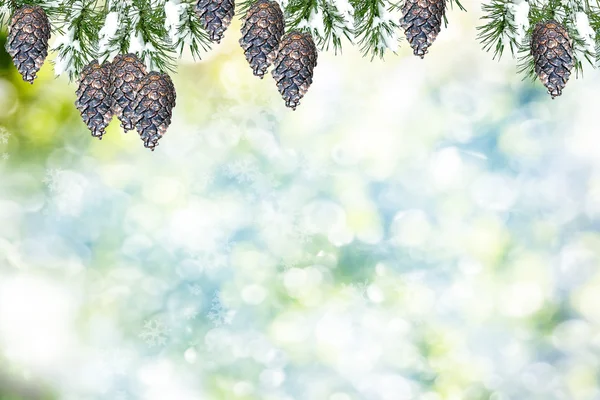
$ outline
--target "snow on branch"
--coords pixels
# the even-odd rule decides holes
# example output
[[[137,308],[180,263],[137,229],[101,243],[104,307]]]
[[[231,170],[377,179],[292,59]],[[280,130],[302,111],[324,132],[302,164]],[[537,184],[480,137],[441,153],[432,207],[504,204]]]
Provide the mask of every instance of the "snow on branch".
[[[25,4],[40,5],[52,21],[54,42],[52,49],[56,52],[55,71],[57,75],[67,74],[71,79],[76,79],[84,66],[95,58],[102,62],[113,59],[118,53],[135,52],[149,69],[165,72],[173,68],[178,57],[185,51],[190,51],[196,59],[210,49],[211,42],[196,13],[197,0],[51,0],[0,0],[0,17],[5,25],[14,11]],[[597,3],[590,5],[588,0],[485,0],[478,36],[485,50],[493,52],[495,57],[500,57],[507,48],[514,55],[521,53],[521,64],[525,72],[532,73],[532,60],[529,54],[530,39],[533,28],[540,21],[553,19],[565,26],[573,43],[576,71],[580,71],[584,59],[597,64],[600,24],[600,10]],[[310,32],[320,50],[340,50],[345,43],[359,46],[365,55],[382,57],[388,50],[395,52],[404,33],[399,24],[404,0],[275,0],[282,8],[286,21],[286,31],[299,30]],[[243,0],[237,4],[238,15],[242,18],[255,0]],[[446,0],[450,7],[454,4],[463,9],[458,0]],[[445,20],[452,8],[446,7]],[[230,31],[226,35],[235,35],[240,33]]]
[[[486,51],[493,51],[495,59],[501,57],[505,49],[509,48],[513,56],[519,52],[519,71],[530,77],[535,78],[534,63],[530,48],[532,32],[537,23],[553,20],[564,26],[568,33],[573,51],[575,68],[576,73],[582,73],[584,60],[595,68],[597,56],[598,31],[600,33],[600,16],[597,9],[591,8],[587,0],[493,0],[482,6],[484,14],[482,18],[483,24],[478,27],[479,33],[478,37]]]

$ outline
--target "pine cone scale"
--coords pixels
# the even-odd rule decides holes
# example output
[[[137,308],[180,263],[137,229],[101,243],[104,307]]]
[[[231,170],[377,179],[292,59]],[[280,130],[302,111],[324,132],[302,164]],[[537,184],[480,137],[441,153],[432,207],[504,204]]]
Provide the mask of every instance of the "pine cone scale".
[[[49,20],[43,9],[38,6],[25,6],[16,10],[11,20],[6,46],[6,50],[13,59],[15,65],[25,81],[33,83],[47,56],[48,52],[48,44],[51,29]]]
[[[253,75],[263,78],[274,59],[282,37],[284,33],[284,17],[280,7],[275,1],[265,0],[259,0],[251,6],[246,15],[243,25],[241,29],[242,37],[239,42],[245,53],[246,58],[253,71]]]
[[[403,14],[400,24],[404,30],[408,41],[413,49],[414,54],[422,58],[428,52],[428,48],[432,45],[440,31],[443,17],[445,12],[445,0],[406,0],[402,10]]]
[[[92,136],[97,137],[101,139],[113,116],[113,92],[111,82],[111,67],[110,63],[105,63],[101,65],[95,60],[86,66],[83,70],[80,77],[80,84],[77,93],[77,100],[75,104],[81,115],[84,122],[92,132]]]
[[[207,32],[211,41],[214,41],[218,43],[222,40],[225,30],[226,31],[230,24],[235,12],[235,0],[199,0],[196,5],[195,9],[202,26]]]
[[[571,40],[566,29],[555,21],[552,20],[538,23],[533,30],[531,40],[531,53],[533,57],[537,76],[547,89],[549,94],[554,98],[561,95],[564,88],[571,74],[571,71],[574,66],[574,58]]]
[[[119,119],[123,128],[126,132],[134,129],[134,125],[132,121],[133,115],[133,107],[141,80],[146,76],[146,68],[136,55],[132,54],[118,55],[113,61],[113,70],[111,79],[114,90],[114,95],[113,112]]]
[[[144,143],[145,147],[154,150],[160,140],[164,135],[171,122],[172,116],[172,111],[176,103],[176,95],[174,86],[169,76],[155,72],[149,72],[140,83],[140,88],[133,108],[134,116],[133,122]]]
[[[317,64],[317,50],[311,35],[311,34],[294,31],[289,33],[282,38],[272,73],[273,77],[277,83],[277,87],[288,107],[295,109],[299,104],[301,99],[306,93],[312,82],[313,71]]]

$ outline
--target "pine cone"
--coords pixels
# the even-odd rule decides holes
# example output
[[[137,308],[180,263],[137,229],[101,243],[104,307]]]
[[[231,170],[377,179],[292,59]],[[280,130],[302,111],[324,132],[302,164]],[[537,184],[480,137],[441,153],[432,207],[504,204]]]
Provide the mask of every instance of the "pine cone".
[[[312,83],[313,71],[317,64],[317,49],[311,35],[307,33],[292,31],[282,38],[272,73],[277,85],[278,89],[286,103],[286,106],[295,110],[299,104],[300,100],[305,94]]]
[[[246,58],[253,70],[254,75],[258,76],[262,79],[268,68],[272,63],[275,57],[281,38],[284,33],[284,17],[281,9],[277,2],[268,0],[259,0],[252,5],[248,11],[241,31],[242,37],[239,42],[245,53]]]
[[[142,80],[140,86],[133,108],[134,114],[133,121],[144,143],[145,147],[153,150],[158,145],[158,141],[162,138],[171,122],[172,114],[172,110],[175,106],[176,102],[176,95],[175,88],[170,78],[167,74],[163,74],[156,72],[150,72]]]
[[[49,20],[46,14],[42,8],[38,6],[25,6],[17,9],[12,18],[6,45],[6,49],[12,58],[15,65],[25,81],[33,83],[37,73],[43,65],[48,53],[48,41],[50,37],[51,28]]]
[[[125,55],[118,55],[113,59],[112,68],[111,83],[114,89],[113,96],[114,100],[113,107],[113,113],[118,117],[125,132],[135,129],[132,121],[133,113],[133,106],[141,81],[146,75],[146,67],[135,54],[127,54]]]
[[[196,6],[196,12],[200,20],[201,25],[208,33],[210,40],[219,43],[222,38],[225,31],[228,27],[234,15],[235,9],[235,0],[199,0]]]
[[[539,22],[533,29],[531,40],[531,53],[534,59],[535,65],[535,71],[540,80],[548,90],[553,99],[557,96],[560,96],[570,76],[574,63],[572,44],[571,40],[566,29],[555,21],[551,20],[544,22]]]
[[[428,47],[432,45],[440,31],[442,22],[445,12],[446,0],[405,0],[402,10],[403,16],[400,21],[400,25],[404,30],[408,41],[413,49],[414,55],[423,58],[428,51]]]
[[[110,75],[111,73],[111,65],[107,62],[101,66],[96,59],[83,69],[80,76],[80,84],[76,93],[77,97],[75,104],[81,115],[85,123],[91,131],[93,136],[101,139],[113,116],[112,108],[113,104],[112,92]]]

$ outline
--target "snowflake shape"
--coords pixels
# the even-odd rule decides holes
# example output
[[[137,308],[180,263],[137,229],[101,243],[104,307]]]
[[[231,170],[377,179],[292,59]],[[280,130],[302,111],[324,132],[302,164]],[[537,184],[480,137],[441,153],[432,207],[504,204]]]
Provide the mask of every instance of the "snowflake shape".
[[[192,295],[197,296],[201,295],[202,293],[202,289],[201,285],[197,284],[188,284],[188,289]]]
[[[282,267],[283,271],[287,271],[299,265],[299,263],[297,260],[291,259],[283,259],[283,257],[280,261],[281,269]]]
[[[247,160],[238,160],[233,162],[225,167],[225,172],[227,176],[234,179],[239,183],[253,183],[257,178],[259,174],[257,169],[255,163],[250,160],[246,159]]]
[[[363,281],[352,284],[353,287],[361,297],[366,298],[369,285],[369,282],[365,280],[366,281]]]
[[[139,335],[140,338],[145,341],[147,345],[151,347],[160,346],[166,344],[168,336],[169,330],[162,322],[157,319],[152,319],[146,321],[142,330]]]
[[[6,129],[2,128],[0,128],[0,144],[7,144],[10,137],[10,133],[7,132]]]
[[[292,236],[295,240],[304,245],[312,243],[313,238],[312,237],[312,232],[311,232],[303,226],[296,222],[293,226],[292,231]]]
[[[217,292],[212,299],[211,308],[207,316],[212,321],[215,326],[230,325],[232,322],[236,312],[227,308],[228,307],[224,307],[219,299],[219,293]]]
[[[232,246],[232,242],[227,239],[222,240],[214,240],[214,245],[210,246],[210,248],[197,252],[192,252],[190,251],[188,255],[195,258],[200,266],[201,270],[207,272],[212,272],[220,269],[225,268],[229,265],[229,255],[231,252]]]
[[[0,154],[0,158],[2,161],[6,161],[8,160],[10,156],[7,152],[4,152]]]
[[[48,169],[44,178],[43,181],[46,184],[50,191],[55,192],[58,188],[59,184],[60,176],[63,172],[61,169]]]
[[[187,306],[181,311],[181,315],[184,319],[189,321],[190,320],[194,319],[198,315],[198,311],[196,307],[194,306]]]
[[[359,301],[369,300],[367,293],[369,285],[369,282],[365,280],[365,281],[347,284],[346,283],[342,284],[342,292],[343,292],[352,297],[357,296]]]

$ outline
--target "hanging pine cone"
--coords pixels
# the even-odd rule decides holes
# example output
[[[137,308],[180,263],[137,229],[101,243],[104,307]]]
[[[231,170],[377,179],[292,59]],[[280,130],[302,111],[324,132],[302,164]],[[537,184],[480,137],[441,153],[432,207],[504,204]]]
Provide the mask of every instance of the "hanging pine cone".
[[[540,80],[548,90],[553,99],[557,96],[560,96],[570,76],[574,63],[572,44],[571,40],[566,29],[555,21],[551,20],[544,22],[539,22],[534,28],[531,39],[531,53],[534,59],[535,67],[535,71]]]
[[[117,55],[114,59],[112,65],[111,83],[114,91],[113,94],[114,101],[113,106],[113,113],[118,117],[125,132],[135,129],[132,121],[133,113],[133,106],[141,81],[146,75],[146,67],[135,54],[127,54],[125,55]]]
[[[222,38],[225,31],[228,27],[234,15],[235,9],[235,0],[199,0],[196,6],[196,12],[200,20],[201,25],[208,33],[210,40],[219,43]]]
[[[156,72],[149,72],[143,79],[133,107],[134,114],[133,121],[139,134],[144,142],[145,147],[153,150],[158,145],[158,141],[162,138],[171,122],[172,114],[172,110],[175,106],[176,102],[176,95],[175,88],[170,78],[167,74],[163,74]]]
[[[51,30],[49,19],[43,9],[38,6],[25,6],[18,9],[13,15],[9,29],[9,34],[7,39],[6,48],[8,53],[12,58],[15,65],[25,81],[33,83],[37,73],[43,65],[48,53],[48,42]]]
[[[441,26],[445,11],[446,0],[405,0],[402,10],[403,16],[400,21],[400,25],[404,30],[408,41],[413,49],[414,55],[423,58],[441,30]]]
[[[258,76],[262,79],[268,68],[274,60],[282,36],[284,32],[284,17],[281,9],[277,2],[268,0],[259,0],[252,5],[248,11],[241,31],[242,37],[239,42],[245,53],[246,58],[253,70],[254,75]]]
[[[75,104],[81,115],[85,123],[91,131],[93,136],[101,139],[113,116],[112,108],[113,104],[111,81],[110,77],[111,73],[111,65],[107,62],[101,65],[95,59],[83,69],[80,76],[80,84],[76,93],[77,97]]]
[[[317,64],[317,49],[311,35],[308,33],[293,31],[284,36],[281,41],[277,56],[274,62],[274,67],[272,74],[277,84],[278,89],[286,103],[286,106],[295,110],[299,104],[300,100],[305,94],[312,83],[313,71]]]

